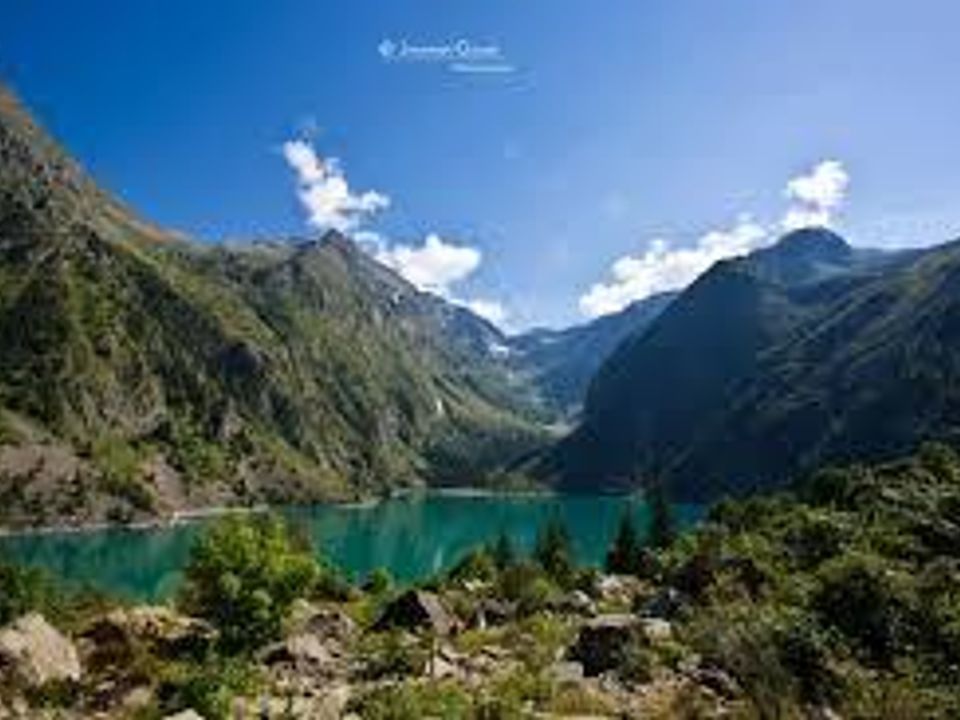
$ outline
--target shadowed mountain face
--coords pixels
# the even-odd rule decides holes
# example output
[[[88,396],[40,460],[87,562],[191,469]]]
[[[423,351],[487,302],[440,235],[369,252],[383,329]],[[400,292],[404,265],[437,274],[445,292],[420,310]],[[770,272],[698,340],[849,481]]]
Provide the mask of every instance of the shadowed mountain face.
[[[570,418],[579,412],[591,380],[599,368],[620,344],[629,338],[643,332],[666,308],[677,293],[664,292],[633,303],[620,312],[604,316],[582,325],[560,330],[535,330],[509,339],[510,364],[519,373],[530,380],[539,392],[541,400],[550,410],[565,418]]]
[[[81,517],[139,513],[217,502],[292,501],[353,494],[421,482],[473,482],[544,437],[530,412],[529,393],[493,353],[506,340],[495,327],[467,311],[420,292],[334,233],[318,241],[263,243],[233,248],[192,244],[143,222],[99,188],[35,125],[10,94],[0,96],[0,486],[8,516],[34,512]]]
[[[960,423],[960,250],[954,243],[922,252],[886,254],[853,250],[830,231],[810,229],[789,234],[776,245],[742,258],[718,263],[675,300],[647,331],[621,346],[599,371],[587,397],[582,425],[551,454],[544,467],[564,487],[580,489],[627,485],[656,478],[665,481],[678,497],[701,499],[783,484],[817,463],[894,456],[912,448],[922,439],[951,437]]]

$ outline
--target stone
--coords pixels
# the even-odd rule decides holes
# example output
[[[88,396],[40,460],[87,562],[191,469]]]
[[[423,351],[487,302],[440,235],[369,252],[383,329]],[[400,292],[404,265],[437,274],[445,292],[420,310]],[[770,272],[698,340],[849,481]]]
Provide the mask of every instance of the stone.
[[[182,711],[175,714],[166,716],[163,720],[205,720],[205,718],[192,709],[189,709]]]
[[[736,680],[724,671],[713,667],[700,667],[693,671],[690,676],[693,681],[709,689],[721,697],[728,700],[735,699],[740,693],[740,689]]]
[[[619,667],[623,661],[630,645],[642,637],[640,622],[637,617],[627,614],[601,615],[589,621],[582,626],[576,641],[569,653],[571,659],[578,661],[583,665],[584,674],[589,677],[596,676]]]
[[[216,631],[211,625],[203,621],[180,614],[165,606],[139,606],[132,608],[118,609],[95,621],[82,637],[92,646],[92,655],[97,661],[110,662],[122,662],[132,651],[136,643],[145,644],[153,653],[170,658],[186,655],[201,658],[212,645],[216,638]]]
[[[547,675],[553,680],[558,683],[568,683],[581,681],[584,677],[584,668],[582,663],[574,661],[562,661],[554,663],[547,668]]]
[[[674,588],[665,588],[645,603],[642,609],[642,614],[647,617],[663,618],[668,620],[676,617],[685,604],[684,595]]]
[[[473,616],[469,621],[472,627],[484,629],[490,626],[505,624],[516,616],[516,606],[510,602],[488,598],[477,603]]]
[[[327,641],[346,642],[357,634],[357,626],[354,620],[340,610],[332,608],[321,608],[308,617],[303,626],[304,631],[317,636]]]
[[[648,641],[652,643],[661,643],[671,640],[673,636],[673,631],[672,624],[668,621],[661,618],[651,617],[641,619],[641,626],[644,634]]]
[[[30,687],[39,687],[51,681],[78,681],[81,676],[81,667],[78,653],[73,643],[48,623],[40,614],[32,613],[20,618],[0,630],[0,676],[9,673]]]
[[[450,635],[456,628],[455,618],[443,605],[439,597],[435,593],[419,590],[410,590],[389,604],[374,626],[374,630],[381,631],[398,628],[409,630],[426,630],[440,636]]]
[[[628,575],[605,575],[599,579],[596,585],[599,596],[604,602],[617,604],[629,607],[632,603],[634,598],[643,585],[636,577]]]

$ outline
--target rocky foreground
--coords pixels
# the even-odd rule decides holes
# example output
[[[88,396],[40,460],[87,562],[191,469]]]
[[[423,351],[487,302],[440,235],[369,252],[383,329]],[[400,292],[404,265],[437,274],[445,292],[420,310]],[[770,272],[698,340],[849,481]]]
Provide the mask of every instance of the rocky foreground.
[[[538,716],[673,717],[692,703],[715,716],[729,715],[737,706],[738,688],[734,679],[690,656],[674,669],[643,667],[639,654],[632,669],[630,654],[641,651],[667,655],[675,651],[669,597],[651,596],[652,588],[632,576],[598,576],[592,592],[577,590],[552,600],[542,610],[524,617],[517,603],[491,599],[490,586],[476,579],[450,583],[437,591],[410,590],[385,603],[371,623],[361,619],[371,608],[369,597],[339,602],[295,602],[282,639],[257,650],[246,672],[254,679],[248,692],[240,692],[226,703],[228,717],[315,718],[416,716],[419,707],[439,716],[464,716],[470,707],[488,717]],[[0,630],[0,656],[4,690],[0,718],[120,718],[155,717],[172,685],[163,681],[164,669],[205,657],[217,641],[217,631],[207,622],[182,615],[167,607],[120,607],[89,619],[69,635],[58,630],[39,614],[24,615]],[[164,717],[184,720],[204,716],[188,708]],[[211,704],[217,714],[226,708]]]
[[[359,585],[346,581],[278,517],[223,517],[193,547],[182,586],[170,607],[135,607],[96,597],[53,593],[37,573],[0,563],[0,718],[122,718],[132,720],[251,718],[360,718],[410,720],[426,717],[471,719],[572,717],[903,720],[960,717],[960,460],[948,446],[930,445],[911,458],[883,465],[819,471],[793,494],[720,503],[694,532],[673,538],[664,504],[657,503],[643,542],[626,517],[607,556],[607,573],[574,564],[571,541],[557,520],[545,524],[530,555],[514,551],[506,537],[468,554],[450,571],[415,587],[396,587],[384,572],[374,572]]]

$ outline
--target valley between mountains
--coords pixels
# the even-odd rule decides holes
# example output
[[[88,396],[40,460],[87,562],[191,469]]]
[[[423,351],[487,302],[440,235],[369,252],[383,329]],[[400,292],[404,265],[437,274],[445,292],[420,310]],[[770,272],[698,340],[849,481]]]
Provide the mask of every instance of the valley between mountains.
[[[157,227],[100,188],[36,122],[7,89],[0,92],[0,527],[143,521],[190,509],[368,498],[414,487],[464,485],[506,489],[537,487],[589,493],[660,486],[673,498],[704,501],[787,485],[814,466],[854,460],[885,460],[912,451],[923,440],[952,440],[960,420],[960,246],[950,243],[922,251],[881,252],[855,248],[826,228],[801,229],[750,255],[718,263],[682,292],[656,295],[582,326],[511,336],[464,308],[418,290],[339,233],[236,244],[202,244]]]

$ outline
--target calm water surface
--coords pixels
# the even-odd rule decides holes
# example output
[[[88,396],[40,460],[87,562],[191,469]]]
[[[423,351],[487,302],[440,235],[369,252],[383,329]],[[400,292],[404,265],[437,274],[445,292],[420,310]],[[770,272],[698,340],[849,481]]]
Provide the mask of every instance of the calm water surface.
[[[570,531],[578,561],[600,565],[624,509],[634,514],[641,529],[647,527],[649,511],[641,498],[616,496],[522,496],[427,493],[404,496],[365,506],[328,505],[284,510],[285,515],[309,534],[318,549],[353,578],[361,578],[378,566],[386,567],[399,581],[415,581],[450,567],[471,548],[495,538],[500,531],[506,532],[519,548],[532,548],[538,527],[553,515],[560,516]],[[100,530],[91,532],[0,537],[0,552],[18,562],[46,567],[67,580],[138,600],[155,601],[169,597],[176,589],[192,543],[210,520],[201,520],[169,527],[140,530]],[[680,525],[689,525],[703,515],[702,506],[680,505],[674,509]]]

